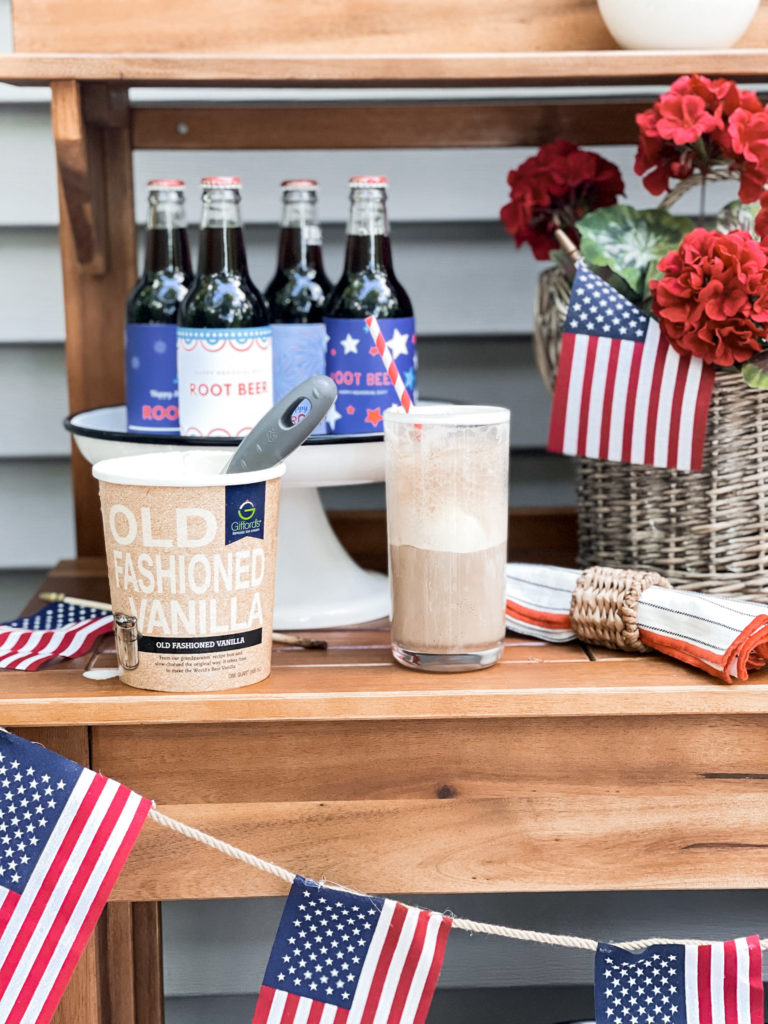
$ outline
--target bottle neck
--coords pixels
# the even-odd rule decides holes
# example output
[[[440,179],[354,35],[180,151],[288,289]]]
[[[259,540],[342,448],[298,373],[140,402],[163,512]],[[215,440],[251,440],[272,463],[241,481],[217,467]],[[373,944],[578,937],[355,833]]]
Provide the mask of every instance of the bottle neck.
[[[278,269],[287,270],[297,268],[303,270],[322,269],[321,243],[322,239],[316,211],[316,195],[312,191],[284,192],[278,255]]]
[[[345,270],[351,272],[367,269],[392,270],[392,261],[386,207],[386,193],[380,188],[353,189],[351,196],[350,213],[347,228],[347,240]]]
[[[187,235],[183,193],[162,191],[150,193],[147,220],[147,232],[145,262],[145,274],[164,270],[181,272],[191,275],[191,265]]]
[[[239,206],[240,200],[239,191],[227,189],[203,190],[200,249],[197,274],[202,275],[218,273],[243,277],[247,276],[247,260]]]

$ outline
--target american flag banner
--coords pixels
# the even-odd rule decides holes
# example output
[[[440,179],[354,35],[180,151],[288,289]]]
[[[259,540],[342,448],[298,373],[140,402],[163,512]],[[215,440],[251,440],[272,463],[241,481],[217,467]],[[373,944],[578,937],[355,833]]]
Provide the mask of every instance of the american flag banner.
[[[73,658],[89,650],[98,636],[113,631],[113,613],[91,607],[76,606],[62,602],[52,602],[33,614],[0,625],[0,668],[5,668],[33,671],[54,657]]]
[[[45,1024],[49,1021],[152,804],[121,785],[33,743],[0,730],[0,1021],[4,1024]]]
[[[660,332],[659,325],[582,263],[578,263],[564,329],[554,395],[547,450],[599,459],[693,471],[701,470],[706,424],[714,380],[714,368],[696,357],[680,356]]]
[[[333,889],[297,875],[288,897],[257,1002],[253,1024],[413,1024],[424,1024],[442,964],[451,919],[434,912],[408,907],[395,901]]]
[[[600,944],[595,958],[595,998],[596,1024],[756,1024],[763,1024],[762,956],[758,936],[698,946],[678,944],[661,944],[649,947],[640,954],[632,954],[614,946]]]

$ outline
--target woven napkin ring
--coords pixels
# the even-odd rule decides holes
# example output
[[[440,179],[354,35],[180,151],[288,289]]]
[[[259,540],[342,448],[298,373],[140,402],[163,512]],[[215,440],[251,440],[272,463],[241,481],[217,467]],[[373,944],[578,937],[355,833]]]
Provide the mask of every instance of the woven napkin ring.
[[[637,652],[647,651],[646,647],[640,640],[637,622],[639,598],[642,592],[652,586],[672,587],[669,581],[655,572],[644,572],[597,566],[584,570],[578,578],[572,595],[570,607],[570,618],[572,629],[582,641],[613,649]]]

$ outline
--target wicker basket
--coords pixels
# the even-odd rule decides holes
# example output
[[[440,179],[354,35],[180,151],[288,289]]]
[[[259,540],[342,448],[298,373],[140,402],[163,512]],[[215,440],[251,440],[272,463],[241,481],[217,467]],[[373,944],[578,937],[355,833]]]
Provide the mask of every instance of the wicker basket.
[[[768,391],[749,388],[737,370],[718,369],[708,419],[702,472],[693,473],[577,458],[577,499],[579,562],[583,565],[601,565],[657,571],[668,578],[672,584],[703,592],[728,594],[758,600],[768,598]],[[536,360],[545,382],[552,388],[570,285],[560,270],[552,267],[541,275],[537,297],[534,342]]]

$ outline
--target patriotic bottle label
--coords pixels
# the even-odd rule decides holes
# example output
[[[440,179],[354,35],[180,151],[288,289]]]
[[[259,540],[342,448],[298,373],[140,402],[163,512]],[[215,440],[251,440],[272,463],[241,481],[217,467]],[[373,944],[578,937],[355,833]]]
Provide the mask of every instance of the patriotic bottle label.
[[[185,436],[244,436],[273,404],[272,333],[270,327],[251,327],[231,329],[217,329],[178,327],[177,334],[180,433]]]
[[[275,402],[309,377],[326,372],[325,338],[326,332],[323,322],[309,324],[272,324],[273,342],[274,389]],[[306,414],[309,408],[303,408],[304,402],[294,413],[294,421]],[[328,431],[324,420],[312,433],[323,434]]]
[[[326,420],[331,433],[341,434],[381,432],[384,409],[394,405],[400,407],[399,399],[374,342],[363,319],[343,318],[326,318],[325,323],[327,334],[326,372],[337,384],[339,394],[336,402]],[[382,318],[378,321],[388,349],[412,398],[416,398],[417,356],[413,317]]]
[[[178,388],[176,350],[176,326],[172,324],[148,324],[128,323],[125,332],[126,398],[128,432],[179,435]]]

